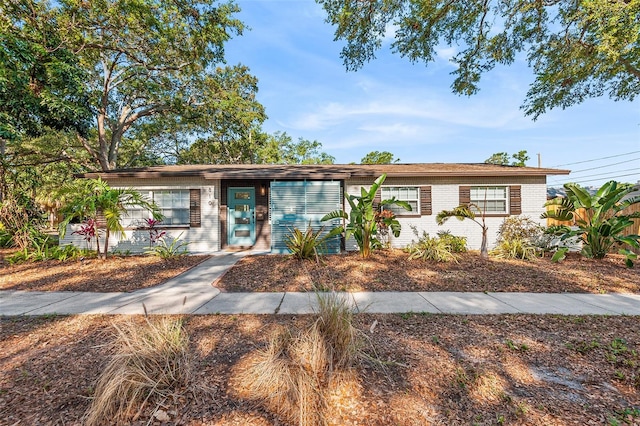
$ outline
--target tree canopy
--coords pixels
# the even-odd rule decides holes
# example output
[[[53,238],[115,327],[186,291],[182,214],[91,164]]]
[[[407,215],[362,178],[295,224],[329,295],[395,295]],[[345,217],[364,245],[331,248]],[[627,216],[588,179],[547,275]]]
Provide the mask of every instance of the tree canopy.
[[[55,68],[62,78],[72,78],[73,88],[81,81],[79,93],[87,94],[93,122],[89,133],[76,131],[78,141],[103,171],[118,167],[123,141],[136,139],[136,133],[143,133],[148,140],[177,123],[193,122],[193,118],[209,112],[213,103],[227,101],[221,93],[220,74],[230,73],[229,68],[216,67],[224,61],[224,43],[234,35],[243,33],[244,25],[233,16],[240,10],[232,3],[220,3],[215,0],[186,0],[178,2],[167,2],[152,0],[98,0],[89,2],[77,0],[61,0],[51,4],[45,0],[14,0],[0,7],[3,36],[15,45],[9,56],[20,58],[23,51],[34,51],[53,61],[65,52],[71,52],[74,60],[64,60],[63,64],[77,65],[83,76],[73,79],[78,73],[65,73],[62,66]],[[21,100],[15,92],[11,100],[18,104]]]
[[[360,164],[386,164],[397,163],[401,160],[395,157],[393,153],[386,151],[372,151],[367,154],[361,159]]]
[[[526,163],[530,158],[527,154],[527,150],[522,150],[509,156],[509,154],[505,152],[500,152],[492,154],[489,158],[483,161],[488,164],[505,165],[509,165],[521,167],[525,167]],[[516,161],[511,162],[511,158]]]
[[[458,51],[450,60],[457,65],[451,90],[458,94],[471,95],[477,93],[482,74],[501,64],[512,64],[522,52],[536,75],[521,108],[535,119],[552,108],[564,108],[581,102],[588,98],[606,95],[615,100],[633,100],[640,92],[640,0],[603,0],[581,1],[557,0],[530,2],[510,0],[457,1],[447,0],[316,0],[327,12],[327,21],[336,27],[335,39],[347,42],[341,53],[347,70],[356,70],[375,57],[389,31],[394,31],[395,38],[391,45],[392,50],[413,62],[433,62],[442,46],[455,46]]]
[[[0,5],[0,140],[7,142],[23,137],[39,137],[49,129],[62,130],[74,130],[83,135],[87,134],[91,113],[87,91],[82,82],[87,76],[73,51],[62,45],[62,39],[57,29],[58,23],[56,17],[43,5],[17,1],[10,1]],[[28,18],[32,14],[38,14],[43,18],[37,21]]]
[[[332,164],[336,161],[334,157],[322,151],[322,143],[301,138],[296,142],[285,132],[277,132],[272,135],[267,135],[266,140],[258,150],[257,155],[256,162],[264,164]]]

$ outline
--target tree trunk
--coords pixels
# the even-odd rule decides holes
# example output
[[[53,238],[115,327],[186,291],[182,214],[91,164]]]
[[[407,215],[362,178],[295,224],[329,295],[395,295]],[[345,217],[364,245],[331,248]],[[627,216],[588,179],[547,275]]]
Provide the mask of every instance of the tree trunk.
[[[480,254],[482,258],[488,258],[487,236],[488,227],[484,226],[482,228],[482,240],[481,245]]]
[[[109,236],[110,236],[109,228],[106,228],[105,232],[105,236],[104,253],[101,257],[101,259],[105,260],[107,259],[108,247]]]
[[[106,219],[102,210],[103,209],[98,209],[96,213],[96,235],[98,243],[97,247],[98,251],[98,258],[102,259],[106,259],[106,253],[108,249],[109,230],[106,223]],[[99,240],[100,232],[102,228],[105,232],[104,256],[100,249]]]
[[[98,258],[100,258],[100,248],[99,237],[100,239],[99,229],[96,223],[96,233],[95,231],[96,237],[96,249]]]

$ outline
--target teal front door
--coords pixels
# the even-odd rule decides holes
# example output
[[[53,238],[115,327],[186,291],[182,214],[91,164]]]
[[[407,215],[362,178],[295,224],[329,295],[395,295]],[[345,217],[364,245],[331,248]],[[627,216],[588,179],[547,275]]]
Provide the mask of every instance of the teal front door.
[[[228,188],[228,245],[233,246],[253,246],[255,243],[255,188]]]

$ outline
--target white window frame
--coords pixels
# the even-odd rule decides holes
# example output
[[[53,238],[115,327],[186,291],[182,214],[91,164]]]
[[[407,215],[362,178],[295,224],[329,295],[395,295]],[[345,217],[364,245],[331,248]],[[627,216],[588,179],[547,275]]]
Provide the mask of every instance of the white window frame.
[[[411,212],[401,207],[393,205],[389,205],[383,206],[384,210],[390,210],[397,216],[416,215],[420,215],[421,210],[421,201],[420,186],[397,185],[395,186],[382,186],[380,194],[381,196],[381,200],[387,200],[395,197],[396,200],[408,202],[412,207]],[[409,192],[415,192],[415,198],[408,197]],[[407,196],[403,196],[402,191],[406,191]]]
[[[488,185],[478,186],[470,186],[470,202],[480,207],[486,215],[508,215],[510,207],[509,194],[509,185]],[[504,202],[504,210],[496,210],[497,205],[502,202]],[[477,213],[480,213],[474,208],[472,209]],[[498,190],[504,194],[498,194]]]
[[[139,190],[140,194],[155,202],[158,205],[160,213],[165,217],[160,224],[161,227],[181,227],[190,226],[190,190],[179,188],[160,188],[149,190]],[[136,207],[127,209],[125,227],[142,227],[147,225],[143,221],[152,217],[151,212],[145,209]],[[171,198],[171,205],[165,204],[164,197],[159,196],[160,193],[165,194],[178,195],[178,200]],[[181,215],[172,214],[177,211],[181,211],[182,215],[182,221],[180,220]],[[173,205],[173,201],[177,201],[178,205],[177,207]]]

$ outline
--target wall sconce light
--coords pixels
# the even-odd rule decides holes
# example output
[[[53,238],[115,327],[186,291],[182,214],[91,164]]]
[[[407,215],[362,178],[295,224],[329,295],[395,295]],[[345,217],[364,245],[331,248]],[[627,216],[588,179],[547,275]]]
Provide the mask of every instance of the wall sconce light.
[[[260,194],[261,196],[265,196],[266,194],[266,187],[264,184],[260,186]]]

